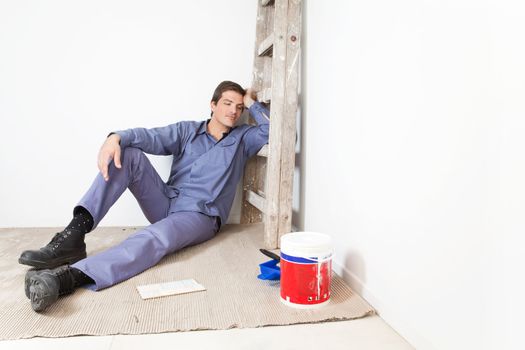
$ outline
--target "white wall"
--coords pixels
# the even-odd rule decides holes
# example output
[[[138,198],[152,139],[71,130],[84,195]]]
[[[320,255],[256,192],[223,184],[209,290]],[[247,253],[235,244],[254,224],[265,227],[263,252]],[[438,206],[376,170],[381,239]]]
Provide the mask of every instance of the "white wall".
[[[515,309],[523,304],[520,284],[525,242],[522,238],[525,187],[523,183],[525,168],[523,159],[525,124],[524,120],[525,72],[525,14],[522,2],[461,0],[449,1],[307,1],[305,8],[302,108],[303,112],[301,170],[303,208],[298,219],[303,229],[326,232],[333,236],[336,249],[335,268],[373,304],[389,323],[419,349],[512,349],[510,335],[519,328]]]
[[[256,9],[256,2],[241,0],[213,1],[131,1],[127,0],[95,1],[1,1],[0,6],[0,115],[2,135],[0,139],[0,227],[21,226],[62,226],[69,222],[72,209],[97,174],[96,159],[99,147],[110,131],[133,127],[151,127],[165,125],[182,120],[201,120],[209,117],[209,103],[213,90],[220,81],[228,79],[246,85],[251,82]],[[100,225],[142,225],[147,223],[131,194],[127,192]],[[163,158],[153,160],[163,177],[167,179],[170,160]],[[235,207],[232,215],[238,216],[240,207]]]

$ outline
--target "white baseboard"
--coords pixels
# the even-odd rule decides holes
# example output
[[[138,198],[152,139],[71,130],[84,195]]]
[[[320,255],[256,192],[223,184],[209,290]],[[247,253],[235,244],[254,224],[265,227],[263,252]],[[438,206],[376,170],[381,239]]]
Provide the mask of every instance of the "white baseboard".
[[[344,281],[349,284],[351,288],[367,301],[376,311],[378,315],[408,342],[418,350],[436,350],[436,348],[416,330],[404,316],[397,313],[393,308],[389,307],[377,297],[377,293],[373,293],[357,276],[348,269],[335,261],[333,261],[333,271],[343,278]]]

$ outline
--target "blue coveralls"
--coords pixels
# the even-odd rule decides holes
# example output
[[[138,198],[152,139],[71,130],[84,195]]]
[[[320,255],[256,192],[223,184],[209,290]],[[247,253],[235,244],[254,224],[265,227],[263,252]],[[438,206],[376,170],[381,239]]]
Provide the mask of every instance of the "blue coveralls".
[[[269,111],[256,101],[248,110],[257,122],[257,126],[241,125],[234,128],[218,142],[206,130],[207,121],[198,122],[188,121],[151,129],[138,128],[115,132],[121,136],[121,169],[117,169],[112,162],[109,166],[109,179],[107,183],[99,173],[93,183],[78,205],[87,209],[92,216],[95,228],[127,187],[133,193],[146,217],[151,224],[131,235],[121,243],[102,252],[79,261],[72,265],[96,281],[90,288],[98,290],[108,287],[138,274],[159,262],[161,258],[184,247],[200,243],[212,238],[227,219],[234,199],[237,184],[242,174],[246,161],[268,142],[269,122]],[[174,155],[168,183],[164,183],[143,152],[156,155]]]

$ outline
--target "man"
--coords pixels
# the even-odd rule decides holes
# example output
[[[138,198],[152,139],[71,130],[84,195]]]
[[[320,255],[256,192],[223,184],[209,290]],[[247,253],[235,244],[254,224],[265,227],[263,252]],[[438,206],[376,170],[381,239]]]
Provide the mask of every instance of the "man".
[[[62,231],[56,234],[49,244],[38,250],[23,251],[18,262],[37,268],[27,272],[25,280],[25,291],[35,311],[42,311],[56,301],[60,295],[72,293],[77,287],[85,285],[94,290],[99,290],[113,285],[134,276],[158,263],[163,257],[184,247],[200,243],[212,238],[226,221],[233,201],[237,185],[247,160],[256,153],[268,140],[269,122],[267,109],[255,100],[253,90],[246,91],[237,83],[225,81],[217,86],[211,101],[211,119],[200,122],[187,121],[152,129],[136,128],[111,133],[101,147],[98,158],[98,165],[100,172],[87,192],[74,209],[72,222]],[[120,244],[93,256],[87,257],[84,235],[95,228],[126,188],[130,189],[151,225],[134,233]],[[169,180],[164,183],[143,152],[156,155],[174,155]],[[258,124],[234,126],[246,106]]]

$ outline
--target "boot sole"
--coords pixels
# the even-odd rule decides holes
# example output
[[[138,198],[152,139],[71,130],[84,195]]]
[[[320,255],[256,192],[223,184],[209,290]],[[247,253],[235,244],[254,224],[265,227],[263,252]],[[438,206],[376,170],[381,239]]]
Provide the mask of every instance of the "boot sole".
[[[19,258],[18,261],[21,264],[30,266],[34,267],[38,269],[52,269],[58,267],[62,265],[70,265],[80,260],[84,259],[87,255],[85,251],[80,254],[52,259],[46,261],[42,261],[31,259],[26,259],[22,257]]]
[[[30,281],[31,277],[32,277],[37,275],[39,270],[30,270],[26,272],[24,283],[24,288],[25,294],[28,299],[30,299],[30,285],[31,285]]]
[[[44,270],[31,269],[26,272],[26,273],[24,281],[24,291],[27,298],[30,299],[30,287],[31,283],[30,281],[32,277],[37,275]],[[68,266],[66,265],[60,265],[63,266]]]
[[[50,294],[46,293],[51,289],[49,285],[42,279],[37,275],[30,278],[30,286],[29,288],[30,292],[30,296],[31,306],[35,312],[39,312],[44,310],[58,300],[58,290],[56,294]]]

